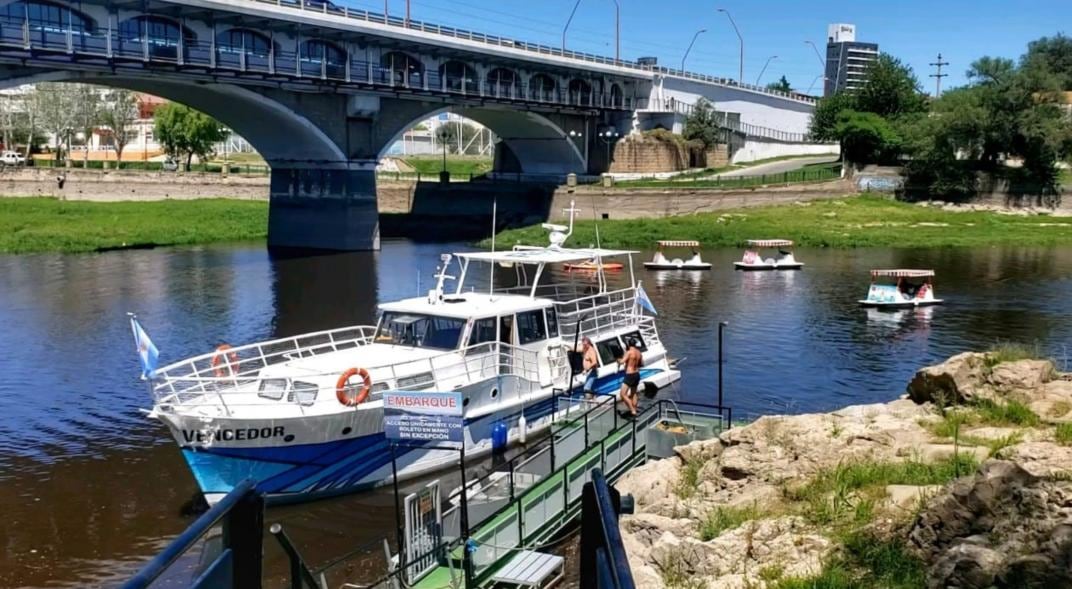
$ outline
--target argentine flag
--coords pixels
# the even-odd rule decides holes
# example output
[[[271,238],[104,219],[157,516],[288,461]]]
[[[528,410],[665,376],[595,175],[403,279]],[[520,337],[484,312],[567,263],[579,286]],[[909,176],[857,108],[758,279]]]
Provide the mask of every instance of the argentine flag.
[[[639,306],[657,316],[658,314],[652,302],[648,296],[641,283],[637,283],[635,298],[636,302]]]
[[[142,368],[141,380],[145,380],[154,378],[159,356],[159,351],[153,343],[138,321],[135,315],[129,313],[131,320],[131,325],[136,346]]]

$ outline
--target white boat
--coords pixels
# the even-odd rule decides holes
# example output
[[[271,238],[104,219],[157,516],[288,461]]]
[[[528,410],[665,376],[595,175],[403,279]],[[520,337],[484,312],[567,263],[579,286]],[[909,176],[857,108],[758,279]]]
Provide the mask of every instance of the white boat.
[[[707,270],[711,269],[711,264],[702,261],[699,251],[700,242],[692,240],[660,240],[652,261],[644,263],[645,268],[653,270]],[[687,260],[679,258],[667,259],[662,250],[670,247],[691,248],[692,252],[691,258]]]
[[[579,389],[582,376],[572,376],[567,353],[582,334],[594,342],[600,359],[596,392],[616,396],[624,378],[615,360],[634,339],[642,353],[641,387],[649,392],[677,381],[681,373],[671,368],[653,317],[644,315],[637,302],[631,250],[569,249],[560,246],[568,235],[555,230],[550,247],[444,255],[436,287],[425,296],[382,304],[376,326],[355,326],[233,347],[226,346],[158,369],[153,387],[154,405],[150,414],[168,426],[207,501],[214,504],[243,479],[252,478],[272,502],[293,502],[354,491],[389,483],[392,471],[392,453],[383,432],[383,391],[460,391],[463,395],[466,455],[479,456],[549,426],[557,393]],[[597,285],[540,284],[540,278],[552,264],[625,258],[631,275],[629,287],[609,291],[602,276]],[[398,479],[409,478],[458,464],[458,451],[396,446]],[[466,287],[466,276],[489,275],[487,264],[516,267],[521,285],[503,290],[485,286],[480,293]],[[446,274],[452,259],[457,261],[457,280]],[[457,283],[448,293],[445,281]]]
[[[862,306],[878,308],[899,308],[920,307],[941,304],[944,300],[935,298],[933,282],[934,271],[918,269],[879,269],[870,271],[872,280],[866,299],[858,301]]]
[[[795,270],[803,268],[804,264],[795,260],[794,254],[792,252],[793,242],[785,239],[767,239],[765,240],[748,240],[746,250],[741,261],[734,263],[735,268],[741,270]],[[764,258],[761,253],[761,249],[776,249],[779,256]]]

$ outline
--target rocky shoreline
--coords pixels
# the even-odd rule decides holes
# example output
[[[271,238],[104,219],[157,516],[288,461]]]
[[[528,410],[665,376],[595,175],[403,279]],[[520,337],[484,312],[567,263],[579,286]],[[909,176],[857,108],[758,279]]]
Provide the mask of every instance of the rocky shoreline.
[[[636,514],[622,518],[622,531],[637,587],[776,589],[870,587],[907,588],[1072,587],[1072,373],[1059,373],[1050,360],[1031,359],[1029,351],[1008,347],[986,353],[965,353],[917,372],[903,397],[890,403],[847,407],[831,413],[764,417],[750,424],[725,431],[720,437],[676,448],[676,457],[649,463],[626,475],[616,486],[636,499]]]

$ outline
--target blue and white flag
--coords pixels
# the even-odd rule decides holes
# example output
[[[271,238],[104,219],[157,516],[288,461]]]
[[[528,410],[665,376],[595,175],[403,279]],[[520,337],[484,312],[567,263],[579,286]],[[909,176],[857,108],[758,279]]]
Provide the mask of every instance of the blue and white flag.
[[[132,329],[137,351],[142,369],[141,379],[145,380],[154,378],[159,356],[159,351],[153,343],[138,321],[135,315],[130,314]]]
[[[637,284],[635,299],[637,304],[654,315],[658,315],[658,314],[652,302],[648,296],[641,283]]]

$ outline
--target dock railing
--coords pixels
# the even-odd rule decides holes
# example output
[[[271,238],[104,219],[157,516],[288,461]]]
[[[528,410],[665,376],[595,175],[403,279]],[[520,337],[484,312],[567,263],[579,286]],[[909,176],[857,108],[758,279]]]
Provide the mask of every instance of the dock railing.
[[[590,482],[586,484],[582,492],[582,506],[580,552],[580,589],[633,589],[634,584],[619,526],[619,515],[624,511],[620,495],[608,483],[601,469],[593,469]]]
[[[174,563],[196,545],[211,530],[218,525],[222,525],[222,544],[219,554],[211,559],[189,586],[193,589],[242,588],[255,589],[261,587],[264,501],[252,480],[246,480],[237,485],[233,490],[200,517],[128,581],[122,585],[122,589],[145,589],[166,573]]]

